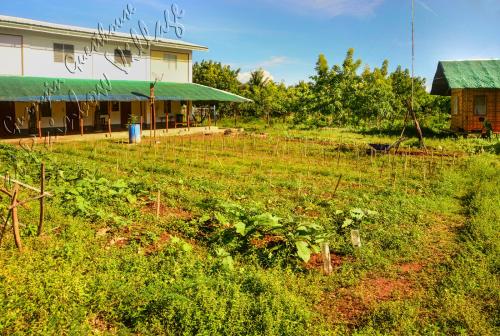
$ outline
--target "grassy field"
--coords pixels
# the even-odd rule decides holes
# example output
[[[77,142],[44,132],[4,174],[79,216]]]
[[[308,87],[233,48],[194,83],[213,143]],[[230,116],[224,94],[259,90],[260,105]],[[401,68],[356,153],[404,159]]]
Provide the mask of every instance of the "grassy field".
[[[427,153],[415,148],[413,139],[404,143],[399,154],[371,154],[367,143],[393,143],[394,136],[355,133],[343,130],[293,131],[277,127],[264,133],[259,129],[241,135],[174,137],[132,146],[113,140],[85,143],[68,143],[30,148],[0,146],[0,172],[37,186],[40,161],[47,165],[47,189],[55,195],[47,203],[46,224],[42,238],[36,236],[38,209],[35,203],[20,209],[21,233],[25,249],[21,255],[15,248],[9,226],[0,248],[0,335],[26,334],[247,335],[385,335],[494,335],[500,333],[499,306],[499,246],[500,201],[498,141],[441,138],[429,139]],[[331,246],[333,274],[323,275],[319,245],[326,242]],[[352,247],[351,230],[360,230],[362,247]],[[5,197],[0,202],[4,215],[9,202]],[[161,194],[157,218],[158,190]],[[23,190],[21,200],[30,194]]]

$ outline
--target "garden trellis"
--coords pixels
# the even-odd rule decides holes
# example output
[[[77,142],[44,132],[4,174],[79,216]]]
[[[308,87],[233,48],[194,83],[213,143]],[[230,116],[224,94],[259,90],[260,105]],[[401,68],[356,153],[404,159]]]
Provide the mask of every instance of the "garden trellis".
[[[2,187],[0,187],[0,193],[7,196],[10,200],[10,205],[7,209],[7,213],[5,217],[0,215],[0,220],[2,224],[0,231],[0,244],[2,243],[4,235],[7,230],[10,220],[12,223],[13,233],[15,244],[21,253],[23,249],[20,233],[18,213],[18,207],[22,207],[31,202],[39,200],[40,206],[40,214],[38,226],[38,237],[42,234],[44,218],[45,200],[46,197],[51,197],[52,195],[45,191],[45,166],[42,162],[40,173],[40,189],[29,185],[15,179],[10,178],[10,176],[0,176],[4,183]],[[21,187],[32,192],[38,193],[37,195],[23,200],[19,200],[20,190]]]

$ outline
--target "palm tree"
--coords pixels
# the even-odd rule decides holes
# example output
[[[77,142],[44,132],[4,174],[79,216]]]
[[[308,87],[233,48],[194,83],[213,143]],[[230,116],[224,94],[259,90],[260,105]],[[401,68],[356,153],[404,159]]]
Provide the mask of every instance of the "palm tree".
[[[266,75],[263,69],[259,69],[252,72],[249,79],[248,84],[251,88],[254,87],[263,87],[267,85],[269,81],[269,78],[266,78]]]

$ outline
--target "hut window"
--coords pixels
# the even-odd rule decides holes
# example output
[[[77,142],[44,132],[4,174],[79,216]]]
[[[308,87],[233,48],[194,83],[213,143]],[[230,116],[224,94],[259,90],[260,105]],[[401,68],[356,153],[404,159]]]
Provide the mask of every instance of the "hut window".
[[[73,62],[74,60],[74,47],[73,45],[65,44],[54,43],[53,47],[54,51],[54,62],[59,63],[63,63],[66,61],[66,57],[68,62]]]
[[[41,116],[42,117],[48,117],[48,118],[52,117],[52,110],[51,103],[49,102],[42,102],[39,107],[40,108]]]
[[[480,95],[482,96],[475,96],[474,99],[474,114],[480,116],[485,116],[487,113],[487,100],[485,95]]]

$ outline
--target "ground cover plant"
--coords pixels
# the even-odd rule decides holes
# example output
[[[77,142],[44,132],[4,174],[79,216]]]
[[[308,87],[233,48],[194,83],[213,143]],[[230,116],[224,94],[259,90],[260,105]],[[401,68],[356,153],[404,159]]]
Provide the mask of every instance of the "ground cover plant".
[[[368,143],[392,143],[397,139],[391,135],[363,134],[337,129],[306,131],[276,128],[240,134],[167,137],[132,146],[117,140],[65,143],[30,148],[0,145],[0,173],[37,185],[40,161],[47,166],[47,189],[55,195],[47,201],[46,226],[42,237],[36,237],[37,207],[20,208],[21,234],[26,250],[20,254],[7,234],[0,248],[0,334],[37,334],[294,335],[453,334],[495,335],[499,333],[498,225],[500,217],[499,163],[495,141],[441,138],[427,139],[428,151],[423,153],[412,140],[404,142],[398,154],[373,153]],[[319,246],[328,241],[334,270],[331,276],[323,275]],[[356,249],[351,242],[351,228],[360,231],[362,246]],[[5,198],[0,200],[2,216],[8,204]],[[159,209],[156,201],[161,190]]]

